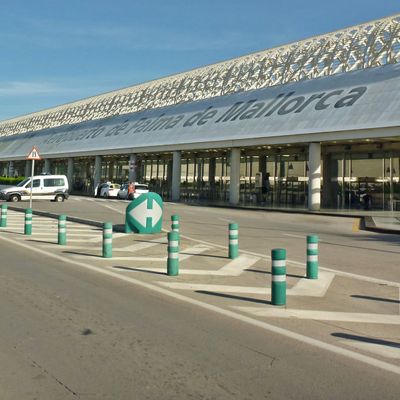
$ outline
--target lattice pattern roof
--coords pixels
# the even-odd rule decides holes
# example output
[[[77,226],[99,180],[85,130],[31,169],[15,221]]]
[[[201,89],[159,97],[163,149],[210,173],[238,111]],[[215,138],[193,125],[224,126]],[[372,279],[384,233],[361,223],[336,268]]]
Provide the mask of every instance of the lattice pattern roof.
[[[308,79],[400,62],[400,14],[389,17],[297,42],[171,76],[42,111],[8,120],[0,123],[0,136],[10,135],[102,118],[187,102],[220,96],[239,91],[245,91]]]

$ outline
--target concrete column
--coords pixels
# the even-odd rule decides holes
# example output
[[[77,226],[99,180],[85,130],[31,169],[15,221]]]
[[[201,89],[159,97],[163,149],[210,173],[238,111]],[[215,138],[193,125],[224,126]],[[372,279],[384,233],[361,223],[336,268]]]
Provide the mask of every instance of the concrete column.
[[[332,160],[331,154],[324,154],[323,157],[323,173],[322,188],[322,203],[323,207],[332,208],[332,207],[336,208],[340,206],[337,203],[337,195],[339,192],[339,188],[337,180],[333,181],[332,182],[332,178],[338,178],[338,164],[337,160]]]
[[[26,160],[25,163],[25,177],[30,177],[31,175],[32,161],[28,160]]]
[[[44,162],[43,172],[46,173],[50,173],[51,164],[50,159],[45,159]]]
[[[94,172],[93,183],[95,189],[100,183],[101,181],[101,171],[102,161],[102,157],[98,155],[96,155],[95,158]]]
[[[9,161],[8,166],[8,176],[10,177],[14,177],[14,161]]]
[[[229,198],[229,202],[231,205],[235,205],[239,203],[240,185],[240,148],[232,148],[230,155],[230,177]]]
[[[216,157],[211,157],[209,160],[209,173],[208,178],[210,186],[210,187],[214,187],[215,186],[215,182],[216,164]]]
[[[69,157],[67,163],[67,179],[69,184],[69,188],[70,192],[72,190],[73,178],[73,171],[74,161],[72,157]]]
[[[314,211],[320,210],[321,200],[321,147],[320,143],[309,143],[309,169],[308,196],[308,206],[309,210]]]
[[[172,180],[171,197],[172,201],[179,201],[180,199],[180,192],[181,170],[181,152],[179,151],[174,151],[173,153],[172,174]]]
[[[259,157],[259,172],[262,174],[263,180],[265,179],[267,170],[267,157],[264,155],[263,155]]]
[[[131,154],[129,160],[129,179],[128,177],[129,182],[136,182],[137,180],[137,157],[135,154]]]

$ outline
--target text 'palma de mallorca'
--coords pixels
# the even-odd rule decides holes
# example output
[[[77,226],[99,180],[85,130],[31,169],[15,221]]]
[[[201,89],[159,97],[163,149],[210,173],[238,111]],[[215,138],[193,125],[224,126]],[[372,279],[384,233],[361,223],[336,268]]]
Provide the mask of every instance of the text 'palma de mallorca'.
[[[67,175],[72,193],[93,195],[94,188],[102,181],[121,183],[132,181],[149,184],[151,190],[160,193],[165,200],[238,205],[250,205],[268,208],[344,209],[400,210],[400,14],[393,16],[160,79],[12,119],[0,122],[0,171],[3,176],[30,176],[30,162],[25,159],[34,145],[39,149],[42,161],[35,163],[36,171]]]

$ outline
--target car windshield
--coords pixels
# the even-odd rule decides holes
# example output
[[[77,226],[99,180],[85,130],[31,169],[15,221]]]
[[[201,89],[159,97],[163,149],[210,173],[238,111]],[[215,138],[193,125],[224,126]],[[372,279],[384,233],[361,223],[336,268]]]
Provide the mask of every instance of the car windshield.
[[[27,178],[25,179],[21,182],[16,185],[17,187],[21,187],[26,186],[24,185],[30,181],[30,178]]]

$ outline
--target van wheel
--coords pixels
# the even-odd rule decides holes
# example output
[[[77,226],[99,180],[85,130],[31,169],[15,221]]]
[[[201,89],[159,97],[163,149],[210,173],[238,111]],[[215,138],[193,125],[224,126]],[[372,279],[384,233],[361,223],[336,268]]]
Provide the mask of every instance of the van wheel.
[[[14,194],[10,196],[10,201],[12,202],[16,202],[20,201],[20,196],[18,194]]]
[[[55,201],[58,202],[63,202],[65,198],[64,197],[63,195],[58,195],[55,197]]]

